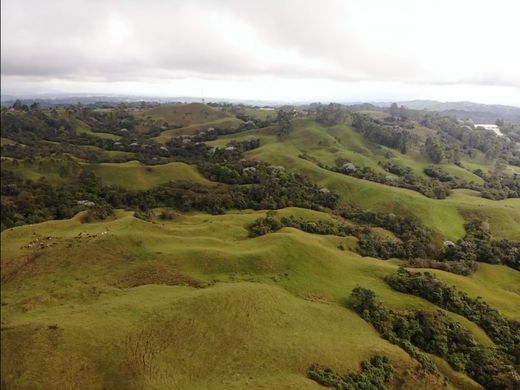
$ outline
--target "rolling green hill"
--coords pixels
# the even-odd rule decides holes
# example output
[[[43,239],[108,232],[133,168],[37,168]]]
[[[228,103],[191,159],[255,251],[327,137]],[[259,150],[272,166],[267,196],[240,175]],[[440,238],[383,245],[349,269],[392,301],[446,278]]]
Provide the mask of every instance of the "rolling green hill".
[[[439,232],[450,239],[463,237],[465,216],[478,215],[488,220],[493,234],[498,237],[520,239],[520,200],[516,199],[493,201],[476,196],[473,192],[465,190],[456,190],[448,199],[440,200],[428,198],[414,191],[393,187],[332,172],[319,167],[316,163],[299,157],[304,153],[317,161],[332,165],[337,157],[345,157],[358,166],[368,166],[379,172],[385,172],[376,162],[389,160],[412,168],[417,174],[424,175],[423,171],[430,163],[415,150],[405,155],[384,147],[371,143],[347,126],[335,126],[331,128],[325,128],[311,121],[301,121],[286,140],[281,141],[276,137],[274,128],[259,129],[223,137],[209,144],[216,146],[222,146],[233,140],[242,140],[254,137],[261,139],[261,147],[247,153],[248,158],[264,160],[272,164],[283,166],[293,171],[303,173],[319,184],[339,193],[342,199],[369,210],[409,214],[417,217],[426,225]],[[466,180],[480,183],[482,179],[467,169],[461,168],[453,164],[444,164],[444,168],[451,173]],[[384,156],[389,150],[393,156],[389,159]]]
[[[341,370],[351,370],[375,352],[384,353],[404,375],[409,375],[407,387],[424,386],[430,379],[403,372],[415,365],[404,352],[380,338],[370,326],[342,305],[352,288],[359,284],[373,288],[390,307],[402,309],[419,308],[434,310],[434,306],[419,298],[394,292],[382,281],[382,277],[396,270],[399,261],[380,261],[337,249],[338,242],[351,239],[332,236],[317,236],[291,229],[249,240],[245,227],[263,212],[232,213],[220,216],[201,214],[180,215],[173,221],[147,222],[133,218],[129,212],[118,212],[114,220],[83,225],[79,218],[11,229],[2,233],[3,353],[13,363],[2,365],[2,377],[13,385],[30,387],[38,381],[47,388],[74,386],[82,388],[111,387],[198,388],[202,387],[239,388],[244,386],[318,388],[305,377],[305,370],[314,362],[331,365]],[[497,266],[483,266],[471,279],[437,271],[441,278],[474,296],[481,296],[512,318],[520,318],[519,292],[520,272]],[[444,366],[445,373],[453,382],[462,381],[470,388],[478,388],[472,381]],[[453,315],[470,328],[481,342],[492,344],[478,327],[459,316]],[[304,215],[322,218],[321,214],[299,209],[285,209],[279,215]],[[36,252],[26,246],[38,239],[50,246]],[[45,371],[44,378],[35,375]]]
[[[144,117],[151,117],[152,119],[165,121],[173,125],[187,126],[198,123],[204,123],[226,118],[231,118],[232,116],[222,111],[200,103],[192,103],[188,104],[171,104],[161,105],[141,112],[140,115]]]
[[[189,182],[209,186],[214,185],[210,181],[203,177],[194,166],[180,162],[175,162],[153,166],[147,166],[137,161],[130,161],[122,163],[86,163],[81,161],[75,165],[79,168],[87,168],[96,174],[102,181],[106,185],[115,185],[130,189],[148,189],[158,185],[170,182]],[[53,184],[63,184],[70,181],[70,175],[60,175],[60,166],[67,165],[59,160],[42,159],[31,164],[25,163],[15,162],[11,159],[3,159],[3,168],[17,173],[28,179],[34,180],[38,180],[43,177]],[[123,154],[126,152],[115,152],[119,154]]]
[[[146,189],[154,186],[172,181],[177,182],[187,181],[208,186],[213,184],[205,178],[197,171],[196,167],[180,162],[174,162],[162,165],[152,166],[146,166],[136,161],[130,161],[125,163],[103,163],[90,165],[90,169],[108,185],[116,185],[131,189]]]
[[[400,235],[410,220],[418,233],[426,231],[436,246],[475,244],[468,235],[473,220],[481,221],[485,234],[484,245],[501,240],[520,240],[520,198],[514,196],[501,200],[486,199],[480,191],[501,166],[507,176],[520,169],[476,149],[461,154],[460,161],[434,164],[423,149],[427,137],[439,138],[439,132],[415,122],[409,127],[411,140],[405,153],[375,142],[345,121],[326,126],[300,107],[291,119],[291,130],[281,135],[282,122],[276,122],[277,111],[245,107],[210,106],[196,103],[108,109],[82,120],[72,111],[64,119],[70,133],[56,131],[51,118],[43,131],[36,128],[46,113],[15,113],[10,117],[8,138],[2,135],[2,209],[10,216],[1,234],[2,389],[323,389],[306,375],[314,363],[342,373],[360,370],[360,363],[376,355],[386,356],[397,372],[387,385],[392,389],[483,389],[467,374],[436,355],[428,354],[441,374],[437,376],[421,367],[418,359],[387,339],[352,309],[351,291],[359,286],[372,290],[387,308],[403,313],[441,311],[467,329],[477,343],[491,349],[500,343],[473,321],[419,297],[394,290],[385,280],[402,266],[415,266],[406,258],[360,256],[363,240],[392,245],[418,244]],[[489,259],[479,261],[475,272],[463,275],[430,268],[424,269],[471,298],[479,297],[510,321],[520,321],[520,272],[511,266],[490,263],[499,256],[489,248]],[[451,191],[445,199],[429,198],[420,192],[333,171],[346,161],[381,175],[389,175],[384,164],[409,168],[409,173],[426,182],[431,180],[424,170],[433,167],[468,185]],[[251,225],[259,221],[282,221],[285,216],[303,221],[301,226],[281,224],[254,237]],[[365,223],[341,212],[350,209],[394,221],[394,227]],[[94,131],[85,123],[108,123],[115,129],[131,124],[122,136]],[[343,236],[311,230],[321,223],[350,227]],[[211,127],[235,131],[231,134],[218,136],[204,132]],[[387,115],[382,111],[364,112],[381,122]],[[432,245],[424,255],[429,260],[438,253]],[[141,149],[131,148],[133,142],[149,146]],[[78,132],[95,136],[78,138]]]

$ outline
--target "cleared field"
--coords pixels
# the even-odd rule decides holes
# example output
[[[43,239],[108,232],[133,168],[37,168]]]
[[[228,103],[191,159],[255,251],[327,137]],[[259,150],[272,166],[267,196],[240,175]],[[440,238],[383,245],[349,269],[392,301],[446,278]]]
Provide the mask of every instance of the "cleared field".
[[[226,117],[222,118],[197,124],[190,125],[174,129],[166,130],[162,132],[159,136],[153,138],[153,140],[160,143],[164,143],[168,141],[173,137],[183,135],[192,135],[197,133],[197,132],[206,130],[211,127],[215,128],[236,129],[243,122],[236,118],[230,118]]]
[[[31,180],[36,181],[43,177],[44,177],[52,184],[61,184],[66,182],[67,178],[60,176],[59,171],[59,165],[51,163],[49,160],[41,160],[34,163],[22,162],[15,159],[3,157],[1,161],[2,163],[2,168],[15,173]]]
[[[118,135],[112,134],[110,133],[98,132],[93,131],[92,129],[82,122],[81,121],[76,129],[77,133],[82,133],[97,137],[98,138],[106,139],[110,139],[116,141],[121,139],[122,138]]]
[[[226,118],[232,118],[233,116],[223,111],[204,104],[196,103],[192,103],[188,104],[168,104],[162,105],[140,112],[141,117],[149,117],[155,120],[165,121],[172,125],[188,126],[194,124],[208,122]]]
[[[81,388],[245,388],[321,388],[305,377],[306,368],[317,362],[343,371],[357,369],[360,361],[376,353],[387,354],[407,381],[406,388],[428,387],[430,378],[416,377],[410,369],[415,365],[403,351],[380,338],[373,328],[344,306],[352,288],[359,284],[373,289],[392,308],[436,308],[420,298],[395,292],[384,283],[382,277],[397,270],[399,262],[363,258],[352,252],[337,249],[339,241],[352,239],[333,236],[318,236],[291,229],[253,239],[247,239],[246,226],[265,212],[242,212],[216,216],[204,214],[179,215],[174,221],[152,223],[136,219],[128,212],[118,212],[115,220],[81,225],[79,217],[10,229],[2,233],[2,354],[9,357],[2,366],[2,379],[13,386],[30,388],[36,384],[52,389],[75,386]],[[519,292],[511,288],[520,285],[520,273],[501,267],[484,267],[470,279],[439,272],[440,277],[472,295],[480,295],[512,318],[520,318]],[[26,261],[34,252],[24,246],[32,239],[49,236],[57,243],[43,250],[33,261]],[[446,366],[442,369],[453,382],[477,388],[469,379]],[[279,211],[279,215],[305,215],[312,218],[324,218],[324,214],[293,208]],[[484,343],[491,343],[477,326],[454,315]]]
[[[94,173],[102,179],[103,183],[110,185],[116,185],[131,189],[147,189],[157,185],[173,181],[187,181],[204,185],[213,185],[213,183],[203,177],[194,166],[179,162],[174,162],[162,165],[148,166],[144,165],[137,161],[131,161],[124,163],[110,163],[90,164],[89,167]]]

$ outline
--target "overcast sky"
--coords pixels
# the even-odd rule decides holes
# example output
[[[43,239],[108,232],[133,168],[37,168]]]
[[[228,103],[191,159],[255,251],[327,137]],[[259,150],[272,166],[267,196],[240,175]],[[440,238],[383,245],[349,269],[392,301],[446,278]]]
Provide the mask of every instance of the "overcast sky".
[[[342,0],[145,0],[1,0],[1,62],[2,94],[67,93],[96,93],[169,96],[220,97],[251,99],[311,101],[385,101],[427,98],[448,101],[462,100],[520,105],[520,0],[360,0],[354,1]]]

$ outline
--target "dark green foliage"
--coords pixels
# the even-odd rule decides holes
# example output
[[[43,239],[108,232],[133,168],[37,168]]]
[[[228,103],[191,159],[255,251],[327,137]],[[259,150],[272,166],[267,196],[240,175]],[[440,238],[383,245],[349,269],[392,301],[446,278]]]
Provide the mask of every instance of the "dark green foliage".
[[[283,227],[281,223],[276,219],[272,217],[263,218],[257,219],[254,223],[249,226],[249,237],[256,237],[264,235],[268,233],[275,232]]]
[[[72,179],[70,184],[59,186],[53,186],[44,179],[36,181],[26,180],[9,171],[2,169],[0,174],[2,179],[0,184],[1,202],[1,215],[2,229],[29,223],[37,223],[52,219],[62,219],[71,217],[85,208],[78,202],[86,200],[93,202],[101,209],[91,213],[104,213],[103,209],[108,207],[109,203],[105,201],[99,193],[101,186],[98,178],[93,178],[91,172],[83,171],[76,177]],[[92,215],[94,219],[99,218]]]
[[[510,142],[503,137],[498,137],[493,133],[487,130],[477,128],[473,129],[467,125],[459,123],[456,119],[435,114],[430,113],[425,115],[421,123],[424,126],[437,130],[442,137],[443,144],[449,147],[456,145],[461,145],[464,153],[471,154],[471,149],[476,149],[485,154],[488,158],[493,159],[499,157],[504,158],[508,161],[513,159],[518,155],[514,143]],[[433,153],[434,160],[437,153]]]
[[[377,300],[373,291],[357,286],[352,292],[350,303],[353,309],[369,322],[387,339],[391,342],[401,346],[406,350],[412,350],[414,355],[420,353],[414,347],[439,356],[445,359],[456,370],[465,372],[476,381],[485,387],[491,389],[517,389],[520,384],[520,376],[513,366],[510,356],[505,354],[499,350],[486,348],[476,342],[469,331],[441,311],[431,312],[426,311],[398,312],[389,309],[381,302]],[[423,354],[421,358],[430,369],[435,365]]]
[[[432,178],[437,179],[442,182],[451,182],[455,180],[455,178],[441,168],[440,167],[430,166],[431,167],[424,168],[424,173],[428,176]]]
[[[442,162],[444,156],[444,152],[442,147],[438,141],[433,139],[430,137],[428,137],[425,142],[424,149],[426,154],[430,159],[433,163],[438,164]]]
[[[461,315],[478,324],[501,349],[511,355],[513,360],[520,365],[520,322],[509,320],[502,316],[499,311],[488,304],[479,297],[475,299],[471,298],[465,293],[458,290],[453,286],[448,286],[431,273],[410,272],[401,267],[397,273],[385,279],[390,286],[398,291],[420,296],[445,309]]]
[[[435,374],[439,374],[435,364],[427,355],[422,352],[408,340],[397,337],[392,330],[394,313],[376,299],[375,293],[371,290],[357,286],[352,292],[350,302],[350,306],[365,320],[371,323],[382,336],[390,342],[399,346],[405,350],[409,355],[420,363],[422,367]]]
[[[520,270],[520,242],[511,240],[493,240],[488,232],[480,221],[474,220],[465,224],[466,234],[464,238],[455,242],[445,246],[440,258],[445,261],[475,261],[496,264],[503,264],[515,269]]]
[[[349,121],[351,116],[349,110],[344,106],[340,104],[335,103],[331,103],[327,105],[317,104],[313,105],[312,110],[315,115],[317,122],[326,126],[330,126],[340,124]]]
[[[438,251],[435,242],[437,238],[433,232],[426,228],[416,219],[409,217],[404,217],[393,214],[387,213],[364,212],[359,210],[347,209],[343,209],[338,212],[342,217],[364,225],[381,227],[394,233],[401,241],[400,245],[388,243],[379,239],[369,239],[364,243],[367,253],[378,253],[378,247],[382,246],[385,252],[395,247],[395,253],[388,256],[390,257],[415,258],[434,258]],[[386,256],[375,256],[378,257],[389,258]]]
[[[291,121],[291,118],[294,116],[292,111],[283,110],[279,110],[277,113],[277,122],[279,126],[279,128],[278,135],[280,139],[284,139],[288,137],[288,136],[291,132],[293,128]]]
[[[308,372],[308,377],[313,380],[324,386],[334,388],[338,390],[356,390],[360,389],[375,390],[383,390],[387,389],[386,385],[390,379],[394,376],[395,371],[387,357],[385,356],[376,355],[368,361],[362,361],[360,372],[347,373],[343,375],[338,374],[332,369],[322,367],[318,365],[313,365]]]
[[[520,175],[516,174],[516,173],[511,176],[498,173],[491,175],[487,175],[480,172],[479,176],[481,176],[486,182],[481,190],[481,196],[488,199],[499,200],[510,198],[520,198]]]
[[[352,125],[354,129],[370,140],[376,143],[399,150],[404,154],[407,152],[407,143],[410,138],[410,133],[398,126],[388,126],[381,124],[366,114],[354,113],[352,117]]]
[[[465,276],[469,276],[478,270],[478,262],[471,260],[446,261],[434,259],[415,258],[417,259],[410,259],[407,264],[408,267],[421,268],[430,268],[442,270],[448,272]]]
[[[336,235],[341,236],[356,235],[360,228],[357,228],[336,222],[327,220],[307,221],[302,218],[292,216],[288,217],[284,217],[280,220],[283,226],[296,228],[309,233],[328,235]]]
[[[254,237],[276,231],[283,227],[292,227],[313,234],[345,236],[354,236],[359,239],[357,250],[363,256],[368,256],[386,259],[396,257],[407,257],[406,245],[399,241],[381,240],[379,236],[373,232],[366,226],[352,226],[328,220],[323,220],[309,221],[299,217],[289,216],[291,217],[284,217],[279,221],[271,217],[261,218],[256,221],[249,227],[250,233],[250,237]]]
[[[408,258],[405,247],[401,241],[381,240],[376,234],[370,234],[360,238],[358,245],[358,251],[363,256],[377,257],[382,259],[397,258]]]
[[[367,233],[366,229],[351,226],[327,220],[308,221],[300,217],[288,216],[290,217],[282,217],[280,221],[271,216],[266,217],[257,219],[253,224],[249,226],[250,233],[250,237],[254,237],[274,232],[284,227],[292,227],[309,233],[327,235],[335,235],[342,236],[355,235]]]
[[[469,185],[461,184],[455,184],[451,186],[441,182],[437,179],[429,180],[414,175],[409,167],[403,167],[389,162],[381,163],[380,164],[383,168],[397,177],[380,173],[369,167],[352,168],[350,165],[337,167],[330,167],[320,163],[318,165],[322,168],[337,172],[358,178],[396,187],[405,188],[418,192],[428,197],[436,199],[444,199],[451,193],[450,188],[465,187],[469,187]]]
[[[133,191],[117,187],[102,186],[100,180],[90,171],[83,171],[77,179],[64,186],[54,186],[43,180],[36,182],[22,179],[8,171],[2,171],[1,193],[2,197],[2,229],[26,223],[36,223],[51,219],[69,218],[82,209],[76,202],[87,199],[103,206],[108,205],[115,208],[125,208],[144,211],[158,207],[168,207],[183,211],[197,210],[212,213],[220,213],[232,209],[275,209],[293,206],[312,209],[335,208],[339,197],[331,192],[324,192],[301,175],[274,171],[269,174],[266,169],[266,175],[252,185],[228,185],[222,184],[212,187],[206,187],[191,183],[167,183],[148,190]]]
[[[83,216],[82,215],[81,222],[84,223],[88,223],[103,220],[112,215],[113,215],[113,209],[111,205],[105,204],[100,204],[89,208]]]
[[[233,147],[237,149],[241,152],[244,152],[258,148],[260,145],[260,140],[257,138],[252,138],[252,139],[241,141],[242,142],[234,141],[230,142],[227,146],[229,147]]]

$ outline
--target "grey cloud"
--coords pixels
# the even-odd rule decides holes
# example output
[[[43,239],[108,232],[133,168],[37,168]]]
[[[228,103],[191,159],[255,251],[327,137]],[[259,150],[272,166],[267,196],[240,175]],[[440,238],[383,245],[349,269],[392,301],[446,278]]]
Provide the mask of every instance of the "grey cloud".
[[[260,75],[270,75],[288,78],[322,78],[334,80],[367,80],[441,84],[467,83],[471,84],[520,86],[520,74],[504,75],[492,74],[480,77],[470,76],[466,78],[430,75],[419,63],[410,60],[410,53],[394,52],[366,45],[351,25],[356,15],[349,2],[337,0],[303,2],[299,0],[274,1],[268,0],[258,2],[234,0],[212,1],[208,0],[192,1],[109,1],[91,0],[65,1],[3,0],[2,7],[1,67],[3,76],[44,77],[59,79],[84,79],[93,78],[130,81],[145,78],[170,79],[190,76],[203,78],[228,77],[254,77]],[[248,32],[257,40],[258,50],[251,44],[242,41],[240,34]],[[295,57],[284,58],[283,53],[293,53]]]

